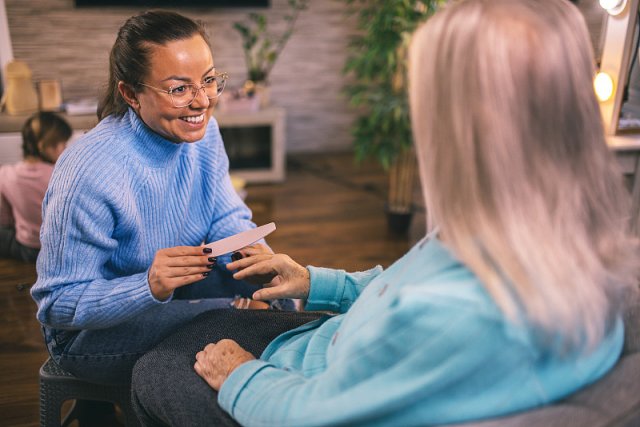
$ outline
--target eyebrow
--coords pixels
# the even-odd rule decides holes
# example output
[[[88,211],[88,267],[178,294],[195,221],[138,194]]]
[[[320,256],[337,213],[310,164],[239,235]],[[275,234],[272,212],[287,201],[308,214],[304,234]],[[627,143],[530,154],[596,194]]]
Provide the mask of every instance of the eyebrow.
[[[164,82],[170,80],[177,80],[187,82],[191,81],[190,78],[181,76],[173,75],[161,80],[161,82]],[[215,66],[211,66],[202,76],[203,77],[210,73],[211,71],[215,70]]]

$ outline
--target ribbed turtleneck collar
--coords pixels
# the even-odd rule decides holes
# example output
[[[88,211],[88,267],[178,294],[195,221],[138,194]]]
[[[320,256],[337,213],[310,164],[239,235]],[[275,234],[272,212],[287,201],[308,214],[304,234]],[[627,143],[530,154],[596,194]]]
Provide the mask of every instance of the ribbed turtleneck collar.
[[[179,143],[175,143],[166,139],[149,128],[132,109],[129,109],[123,120],[131,126],[131,130],[134,135],[134,149],[143,158],[146,165],[155,168],[164,168],[174,163],[179,156],[185,144]]]

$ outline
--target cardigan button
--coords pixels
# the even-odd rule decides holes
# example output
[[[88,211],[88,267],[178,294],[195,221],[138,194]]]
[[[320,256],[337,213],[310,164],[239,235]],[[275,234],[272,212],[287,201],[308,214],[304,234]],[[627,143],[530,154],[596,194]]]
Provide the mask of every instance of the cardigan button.
[[[384,285],[378,293],[378,296],[382,296],[386,291],[389,285],[388,284],[384,284]]]

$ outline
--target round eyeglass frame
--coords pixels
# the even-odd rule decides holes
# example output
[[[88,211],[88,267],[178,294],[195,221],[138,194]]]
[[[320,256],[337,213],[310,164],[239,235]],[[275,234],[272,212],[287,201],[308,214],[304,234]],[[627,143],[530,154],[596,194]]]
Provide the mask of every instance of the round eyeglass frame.
[[[205,88],[205,83],[199,86],[195,84],[189,83],[182,84],[171,87],[167,90],[150,85],[140,82],[137,84],[139,85],[151,88],[158,92],[167,94],[170,96],[172,104],[175,108],[183,108],[191,105],[197,96],[200,90],[203,90],[206,97],[211,100],[219,97],[223,92],[226,86],[226,83],[229,78],[228,73],[225,72],[215,73],[214,77],[223,79],[216,94],[211,97],[207,95]],[[174,89],[181,86],[191,86],[193,96],[190,101],[183,105],[177,105],[176,100],[173,95]]]

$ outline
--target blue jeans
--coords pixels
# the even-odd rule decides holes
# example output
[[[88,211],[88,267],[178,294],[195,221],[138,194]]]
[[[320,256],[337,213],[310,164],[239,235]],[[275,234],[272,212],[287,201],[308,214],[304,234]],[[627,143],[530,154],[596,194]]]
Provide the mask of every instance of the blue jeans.
[[[131,371],[137,359],[173,332],[190,321],[199,314],[209,310],[228,309],[233,298],[238,295],[249,297],[259,287],[247,283],[234,280],[229,273],[216,268],[211,271],[210,276],[199,282],[177,289],[171,302],[155,306],[135,318],[106,329],[74,330],[60,330],[44,327],[45,340],[51,356],[64,369],[78,377],[93,382],[107,384],[129,383],[131,376]],[[290,300],[282,304],[284,309],[294,309]]]

